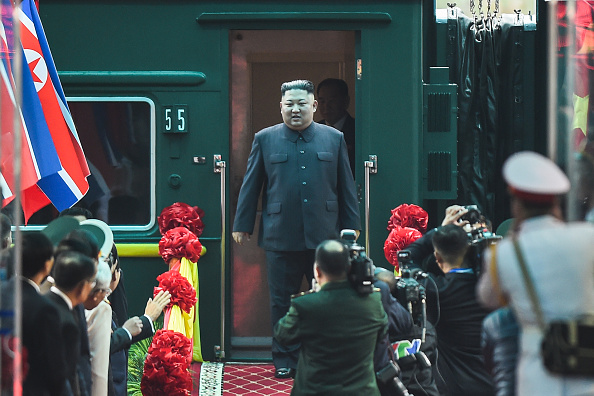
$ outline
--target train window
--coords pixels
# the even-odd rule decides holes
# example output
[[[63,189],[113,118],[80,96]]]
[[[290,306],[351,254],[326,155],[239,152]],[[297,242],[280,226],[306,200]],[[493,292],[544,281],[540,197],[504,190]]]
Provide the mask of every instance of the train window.
[[[95,218],[102,220],[114,228],[149,229],[154,223],[155,204],[154,179],[154,162],[155,109],[153,102],[146,98],[124,98],[79,97],[67,99],[91,173],[88,193],[75,205],[89,209]],[[58,215],[52,204],[32,215],[28,225],[46,224]]]

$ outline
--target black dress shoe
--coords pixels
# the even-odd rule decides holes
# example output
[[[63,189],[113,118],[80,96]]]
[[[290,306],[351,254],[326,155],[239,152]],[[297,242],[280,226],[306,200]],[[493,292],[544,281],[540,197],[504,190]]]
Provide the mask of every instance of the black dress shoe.
[[[292,368],[277,368],[275,371],[275,377],[281,379],[294,378],[296,373],[296,369]]]

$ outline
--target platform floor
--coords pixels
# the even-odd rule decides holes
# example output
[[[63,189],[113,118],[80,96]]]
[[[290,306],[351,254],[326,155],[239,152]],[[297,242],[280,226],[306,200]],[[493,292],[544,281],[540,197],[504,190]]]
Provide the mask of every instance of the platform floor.
[[[238,363],[230,362],[223,363],[206,362],[192,364],[192,369],[194,381],[194,388],[192,392],[192,396],[240,396],[277,395],[281,396],[290,394],[293,383],[293,379],[278,379],[274,377],[274,366],[270,363],[263,362],[253,363],[248,363],[242,362]]]

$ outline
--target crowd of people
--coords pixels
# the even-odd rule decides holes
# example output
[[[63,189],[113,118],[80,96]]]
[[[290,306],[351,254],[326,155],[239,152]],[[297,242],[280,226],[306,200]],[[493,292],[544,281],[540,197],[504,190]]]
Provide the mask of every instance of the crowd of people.
[[[293,395],[429,395],[433,396],[576,395],[594,395],[594,378],[570,367],[560,371],[543,362],[541,344],[551,321],[571,321],[594,312],[594,227],[591,223],[563,223],[560,197],[571,189],[569,180],[552,160],[532,152],[515,153],[504,163],[503,174],[511,195],[512,225],[502,240],[493,233],[488,218],[470,214],[474,209],[454,204],[446,209],[442,223],[408,245],[398,273],[374,267],[361,250],[339,239],[341,229],[352,229],[356,238],[361,225],[352,170],[353,120],[347,112],[349,91],[340,79],[323,80],[317,92],[325,121],[314,124],[313,116],[318,107],[313,83],[302,79],[282,84],[280,108],[283,122],[256,133],[240,193],[233,231],[233,240],[242,245],[253,233],[260,194],[263,190],[260,245],[266,252],[273,332],[272,355],[277,379],[294,378]],[[172,298],[164,290],[148,300],[144,314],[129,318],[118,253],[109,227],[82,209],[72,208],[42,230],[22,233],[20,265],[15,265],[16,248],[11,247],[10,222],[3,214],[0,219],[1,252],[0,256],[1,312],[20,312],[23,353],[23,395],[122,396],[126,394],[127,350],[132,343],[154,335],[154,323]],[[16,323],[11,315],[2,315],[1,329],[13,329]],[[21,308],[15,308],[15,290],[22,291]],[[299,294],[304,276],[311,289]],[[2,386],[10,386],[11,378],[3,373]],[[4,335],[3,346],[12,345],[11,335]]]
[[[350,283],[353,258],[338,237],[340,229],[359,229],[354,181],[350,169],[348,143],[355,133],[335,133],[352,120],[347,112],[348,92],[340,80],[330,79],[320,83],[315,100],[313,83],[302,79],[285,83],[280,87],[282,123],[256,133],[239,198],[233,233],[234,240],[241,245],[253,232],[259,192],[263,189],[260,246],[266,251],[274,333],[272,352],[276,378],[295,377],[292,395],[370,395],[374,394],[455,395],[594,395],[594,379],[582,375],[572,376],[546,369],[539,348],[547,324],[553,320],[573,320],[594,310],[594,227],[588,223],[563,224],[559,197],[569,190],[569,181],[555,163],[539,154],[524,151],[509,157],[502,172],[511,196],[513,218],[507,237],[503,240],[492,232],[490,222],[483,217],[468,217],[470,208],[457,205],[448,206],[443,223],[408,246],[407,283],[387,271],[378,271],[373,281],[379,292],[361,293]],[[517,263],[525,261],[534,279],[539,297],[529,298]],[[312,118],[318,107],[326,112],[324,123],[334,128],[321,128]],[[311,292],[296,294],[304,275],[312,287]],[[524,260],[511,248],[518,240],[528,257]],[[333,115],[332,107],[342,110]]]
[[[316,250],[314,268],[315,281],[312,291],[294,296],[288,313],[276,323],[274,335],[280,343],[301,344],[293,395],[354,395],[367,394],[396,395],[594,395],[594,378],[585,367],[571,369],[570,363],[561,370],[544,361],[541,347],[547,324],[553,321],[573,321],[592,314],[594,309],[594,226],[588,222],[564,223],[561,219],[560,196],[569,190],[569,181],[557,165],[542,155],[531,152],[521,152],[510,157],[504,166],[503,175],[510,189],[513,221],[503,240],[489,231],[489,221],[481,216],[469,222],[468,207],[453,205],[447,208],[442,225],[426,233],[407,247],[406,271],[412,270],[426,302],[426,324],[402,300],[398,289],[407,287],[391,271],[377,269],[373,281],[377,291],[368,295],[358,293],[348,276],[353,260],[346,252],[344,241],[324,241]],[[387,351],[388,358],[401,370],[392,370],[388,380],[398,379],[402,386],[390,386],[383,376]],[[534,279],[537,297],[531,298],[521,266],[528,267],[527,273]],[[482,234],[492,236],[478,249],[472,249],[479,227]],[[591,341],[585,340],[586,345],[574,344],[573,350],[586,349]],[[522,251],[513,248],[519,242]]]
[[[128,318],[126,296],[121,282],[122,273],[117,252],[109,226],[99,220],[89,219],[90,215],[85,209],[75,208],[64,212],[41,231],[22,232],[20,269],[15,270],[15,247],[6,247],[2,254],[1,266],[6,275],[1,285],[0,309],[4,312],[21,312],[22,376],[22,394],[34,396],[44,395],[67,396],[123,396],[127,394],[127,351],[131,344],[155,334],[154,323],[171,300],[168,292],[161,292],[148,300],[144,314]],[[14,316],[4,315],[1,324],[4,334],[3,357],[8,356],[7,345],[13,345]],[[14,382],[7,371],[3,370],[2,390],[10,394]],[[15,290],[19,286],[22,291],[21,307],[15,307]]]

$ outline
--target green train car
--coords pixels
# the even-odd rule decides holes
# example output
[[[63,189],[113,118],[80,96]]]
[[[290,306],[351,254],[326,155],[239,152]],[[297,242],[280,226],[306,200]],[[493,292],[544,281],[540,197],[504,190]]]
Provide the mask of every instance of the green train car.
[[[159,231],[156,220],[162,208],[179,201],[203,208],[205,228],[201,240],[207,251],[199,261],[199,310],[203,355],[206,360],[265,358],[271,335],[264,257],[254,238],[243,248],[232,243],[231,230],[238,195],[254,133],[281,120],[278,110],[281,82],[301,78],[317,83],[330,76],[347,81],[351,99],[349,111],[356,119],[356,157],[355,176],[364,228],[360,240],[377,266],[391,267],[382,254],[390,210],[402,203],[416,203],[428,209],[432,223],[439,222],[446,204],[461,199],[458,190],[458,85],[452,66],[456,63],[454,9],[436,11],[433,1],[410,0],[322,1],[313,2],[148,0],[99,1],[41,0],[39,12],[81,141],[94,176],[94,186],[82,203],[111,226],[120,252],[131,314],[141,313],[157,282],[155,278],[168,268],[158,254]],[[542,69],[536,67],[547,51],[535,45],[545,29],[529,29],[524,20],[517,19],[523,69],[522,114],[509,150],[540,147],[534,134],[546,121],[536,117],[534,109],[546,104],[534,87],[545,83]],[[31,223],[42,224],[57,214],[48,209],[37,213]],[[513,108],[500,117],[515,119]]]

